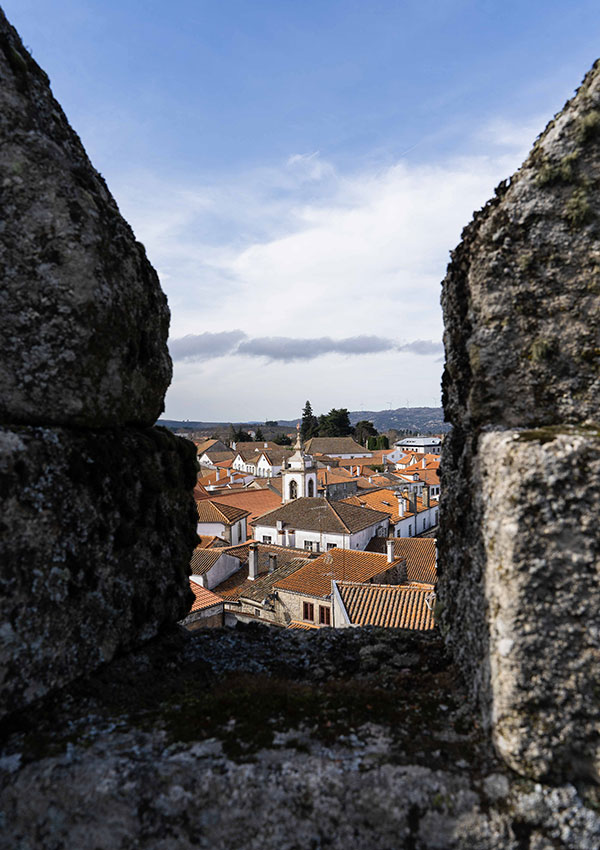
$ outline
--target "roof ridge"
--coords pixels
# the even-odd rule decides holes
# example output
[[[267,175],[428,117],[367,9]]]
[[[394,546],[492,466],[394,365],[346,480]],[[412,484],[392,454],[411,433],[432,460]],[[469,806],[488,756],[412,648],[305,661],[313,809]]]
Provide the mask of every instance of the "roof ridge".
[[[350,528],[346,524],[342,518],[327,497],[324,497],[325,501],[333,511],[336,516],[339,520],[347,532],[351,534]]]

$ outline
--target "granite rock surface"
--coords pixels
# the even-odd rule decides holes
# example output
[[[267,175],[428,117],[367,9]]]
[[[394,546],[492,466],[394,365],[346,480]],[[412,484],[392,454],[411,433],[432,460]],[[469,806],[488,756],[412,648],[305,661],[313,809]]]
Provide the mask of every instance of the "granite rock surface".
[[[22,714],[4,733],[4,746],[0,753],[0,848],[27,850],[87,846],[103,849],[173,850],[185,847],[263,850],[303,850],[308,847],[341,850],[448,850],[539,850],[543,848],[596,850],[600,839],[600,821],[594,789],[543,785],[523,780],[493,758],[465,698],[464,688],[436,635],[387,630],[324,630],[310,634],[259,627],[165,635]],[[360,661],[370,654],[379,657],[378,669]]]
[[[98,427],[130,424],[152,426],[163,409],[164,394],[171,378],[171,363],[166,345],[170,313],[156,274],[97,171],[93,168],[80,142],[50,90],[48,78],[31,57],[0,9],[0,207],[3,215],[0,237],[0,338],[3,344],[0,365],[0,422]]]
[[[194,445],[161,429],[112,429],[89,431],[31,426],[0,427],[0,491],[3,495],[0,527],[0,714],[8,713],[112,658],[115,654],[155,635],[161,628],[185,616],[192,599],[187,580],[190,553],[195,543],[197,515],[191,491],[195,481]]]
[[[466,429],[486,425],[516,427],[597,421],[600,416],[600,66],[596,63],[571,101],[547,126],[519,171],[497,188],[495,196],[463,231],[461,243],[452,254],[442,293],[445,329],[446,363],[443,384],[445,419]]]
[[[438,620],[498,750],[512,767],[531,778],[579,782],[584,777],[599,779],[600,716],[597,709],[600,665],[596,612],[600,601],[598,511],[600,464],[598,433],[600,370],[600,64],[596,63],[571,101],[539,137],[525,163],[468,225],[449,265],[442,293],[445,327],[446,364],[443,381],[444,409],[454,428],[444,443],[441,468],[442,491],[438,548],[440,580]]]

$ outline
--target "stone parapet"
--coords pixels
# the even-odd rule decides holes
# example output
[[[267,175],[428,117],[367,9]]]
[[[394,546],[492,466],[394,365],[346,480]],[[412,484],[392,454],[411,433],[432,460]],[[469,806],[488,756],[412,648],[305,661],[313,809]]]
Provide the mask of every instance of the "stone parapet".
[[[186,616],[193,598],[187,580],[190,553],[196,540],[196,509],[191,493],[195,480],[194,445],[161,429],[114,429],[87,431],[26,426],[0,427],[0,704],[0,715],[14,710],[112,658],[117,653],[155,635],[165,625]]]
[[[462,545],[457,545],[455,538],[445,540],[446,571],[442,589],[443,618],[449,629],[451,643],[478,697],[497,750],[517,772],[536,778],[597,780],[600,776],[600,632],[598,625],[600,595],[600,435],[597,431],[566,426],[534,430],[487,431],[481,434],[467,474],[465,446],[455,455],[454,484],[445,497],[463,511],[464,524],[457,529]]]
[[[156,274],[98,172],[92,166],[79,139],[52,95],[47,76],[35,63],[0,9],[0,193],[2,209],[2,235],[0,247],[0,338],[3,344],[0,365],[0,423],[86,426],[95,428],[125,424],[152,426],[164,408],[163,399],[171,377],[171,362],[166,346],[170,313]]]

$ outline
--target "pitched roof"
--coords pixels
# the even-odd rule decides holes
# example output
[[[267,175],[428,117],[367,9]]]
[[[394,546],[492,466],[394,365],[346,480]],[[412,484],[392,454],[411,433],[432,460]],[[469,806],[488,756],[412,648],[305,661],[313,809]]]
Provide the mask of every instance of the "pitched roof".
[[[289,502],[274,510],[252,521],[251,525],[258,526],[276,527],[278,521],[283,522],[284,527],[319,532],[344,534],[357,532],[386,519],[388,515],[384,513],[345,503],[341,501],[331,502],[323,497],[304,497]]]
[[[254,541],[250,541],[230,548],[226,552],[241,561],[241,568],[215,588],[214,592],[227,601],[234,601],[241,597],[261,602],[269,592],[276,581],[291,574],[308,562],[307,554],[304,550],[300,550],[269,544],[256,543],[258,551],[258,578],[253,580],[248,579],[248,570],[249,548]],[[275,554],[277,559],[277,567],[271,574],[269,571],[270,565],[269,554]]]
[[[223,600],[218,596],[209,590],[203,587],[198,583],[190,579],[190,587],[194,595],[194,601],[189,613],[212,607],[216,605],[223,605]]]
[[[318,484],[321,487],[338,483],[346,483],[357,480],[347,469],[342,468],[326,469],[317,469]]]
[[[436,541],[432,538],[389,538],[394,540],[394,554],[396,558],[403,558],[406,562],[407,578],[409,582],[422,582],[434,585],[437,581],[436,558]],[[367,551],[386,553],[387,539],[375,536],[366,547]]]
[[[434,588],[430,585],[387,585],[365,584],[343,581],[338,581],[337,586],[351,623],[362,626],[371,625],[392,628],[405,628],[419,630],[429,630],[435,627],[433,612],[435,597]]]
[[[307,453],[314,453],[325,454],[333,456],[352,453],[367,454],[368,450],[355,441],[351,436],[344,437],[313,437],[306,442],[304,448]]]
[[[418,479],[429,486],[438,486],[440,482],[439,475],[437,468],[428,468],[410,467],[406,469],[396,471],[395,476],[400,480],[407,480],[408,476],[412,476],[416,475]]]
[[[290,629],[294,629],[309,630],[318,629],[319,627],[318,625],[306,622],[294,621],[293,619],[286,628]]]
[[[239,520],[248,516],[249,512],[234,505],[216,501],[211,499],[203,499],[196,502],[199,523],[219,523],[227,525],[231,525]]]
[[[281,505],[281,496],[267,488],[263,489],[247,489],[227,491],[219,494],[218,500],[220,505],[234,506],[247,512],[247,522],[248,524],[255,518],[275,509]],[[263,479],[266,481],[272,480],[270,479]]]
[[[341,501],[350,504],[357,505],[384,512],[388,514],[392,522],[397,523],[400,519],[398,498],[394,490],[384,488],[375,490],[357,495],[349,496]]]
[[[229,546],[229,543],[219,536],[211,535],[198,535],[199,542],[196,547],[205,549],[210,548],[220,548]]]
[[[313,596],[326,597],[331,594],[331,581],[348,580],[352,581],[365,582],[376,576],[384,573],[400,559],[395,560],[392,564],[388,563],[386,555],[382,555],[363,551],[334,548],[311,561],[288,577],[275,583],[273,587]]]
[[[192,574],[198,576],[206,574],[226,551],[224,548],[206,548],[198,547],[193,551],[190,563],[190,569]]]

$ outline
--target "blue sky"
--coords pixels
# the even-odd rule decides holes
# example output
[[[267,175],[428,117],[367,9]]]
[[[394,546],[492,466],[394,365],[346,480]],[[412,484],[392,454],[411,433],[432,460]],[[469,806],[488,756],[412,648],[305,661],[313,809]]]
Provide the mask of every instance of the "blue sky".
[[[213,419],[287,418],[297,415],[307,397],[319,413],[336,405],[355,409],[438,404],[441,369],[439,287],[448,258],[473,210],[485,203],[497,182],[516,169],[544,124],[562,107],[596,57],[600,32],[600,6],[591,2],[466,1],[400,2],[201,0],[4,0],[2,6],[36,59],[50,76],[53,90],[159,272],[171,306],[175,371],[165,413],[172,418]]]

